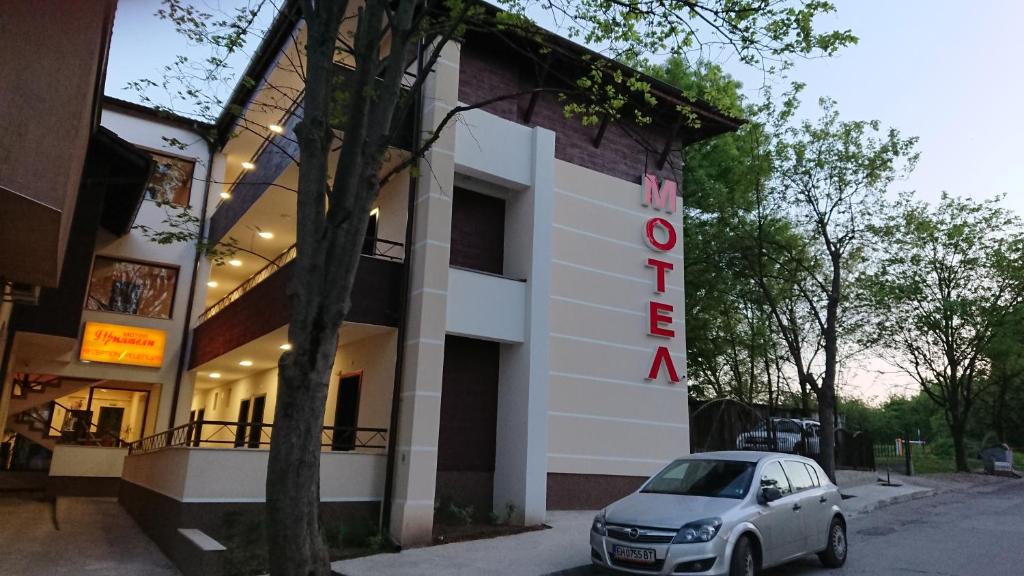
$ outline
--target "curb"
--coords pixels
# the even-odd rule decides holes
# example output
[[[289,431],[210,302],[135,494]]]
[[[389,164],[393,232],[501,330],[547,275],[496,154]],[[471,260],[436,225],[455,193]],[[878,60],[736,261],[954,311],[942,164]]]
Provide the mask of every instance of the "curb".
[[[850,513],[847,517],[854,518],[859,517],[889,506],[904,503],[937,495],[940,492],[934,489],[927,488],[919,491],[895,496],[875,501],[863,509]]]

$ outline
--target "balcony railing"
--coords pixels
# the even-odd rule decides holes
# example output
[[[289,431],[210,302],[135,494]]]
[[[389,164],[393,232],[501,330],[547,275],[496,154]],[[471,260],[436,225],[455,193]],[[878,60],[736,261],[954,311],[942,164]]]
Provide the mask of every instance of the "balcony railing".
[[[296,255],[296,246],[294,244],[222,298],[205,310],[199,317],[197,324],[201,324],[227,307],[253,288],[261,283],[294,259]],[[403,244],[380,238],[368,238],[363,251],[364,255],[400,262],[403,260],[402,253]]]
[[[139,454],[156,451],[167,447],[262,448],[269,448],[274,424],[262,423],[246,423],[212,420],[197,420],[141,439],[129,444],[129,454]],[[387,448],[387,429],[379,428],[351,428],[326,426],[321,429],[320,445],[322,449],[336,451],[367,451],[383,453]]]

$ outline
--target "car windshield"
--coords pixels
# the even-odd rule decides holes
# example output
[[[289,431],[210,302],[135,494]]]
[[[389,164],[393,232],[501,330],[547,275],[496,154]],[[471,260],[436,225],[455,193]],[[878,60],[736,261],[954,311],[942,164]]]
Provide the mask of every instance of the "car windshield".
[[[742,499],[748,493],[753,475],[754,463],[748,462],[717,460],[677,460],[653,477],[643,489],[643,493],[650,493]]]

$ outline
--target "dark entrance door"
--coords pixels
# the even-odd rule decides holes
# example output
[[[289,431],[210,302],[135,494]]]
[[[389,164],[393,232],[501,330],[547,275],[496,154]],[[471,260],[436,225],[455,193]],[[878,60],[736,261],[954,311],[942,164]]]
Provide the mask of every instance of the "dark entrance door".
[[[259,448],[261,441],[262,429],[266,400],[266,395],[260,396],[253,399],[248,448]]]
[[[200,408],[195,414],[195,420],[196,422],[193,428],[193,440],[192,445],[195,447],[199,447],[201,442],[203,421],[205,418],[205,408]]]
[[[362,253],[368,255],[374,255],[376,250],[376,244],[378,228],[378,212],[374,211],[369,215],[368,222],[363,245]]]
[[[334,433],[332,439],[332,450],[339,451],[349,451],[355,449],[356,429],[358,425],[358,415],[360,391],[361,374],[342,375],[340,380],[336,405],[334,424]]]
[[[247,431],[247,426],[249,418],[250,404],[250,399],[241,400],[240,404],[236,428],[235,435],[235,447],[242,447],[245,443]]]
[[[438,442],[437,495],[444,506],[447,501],[463,507],[469,505],[484,516],[492,509],[493,479],[495,467],[498,387],[500,347],[498,343],[448,335],[445,340],[440,421]]]
[[[97,432],[104,437],[108,437],[119,438],[124,414],[124,408],[118,407],[100,407],[97,424]]]

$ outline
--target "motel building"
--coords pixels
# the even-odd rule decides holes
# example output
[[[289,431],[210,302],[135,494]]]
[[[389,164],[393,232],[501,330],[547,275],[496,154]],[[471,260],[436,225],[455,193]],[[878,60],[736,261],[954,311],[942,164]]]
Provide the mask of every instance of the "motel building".
[[[510,98],[464,114],[425,156],[418,169],[389,180],[371,212],[348,319],[342,329],[323,423],[320,491],[324,523],[381,525],[402,547],[431,544],[437,506],[454,505],[510,517],[513,524],[540,525],[548,510],[596,509],[625,494],[670,460],[689,451],[683,285],[681,149],[738,127],[740,123],[651,79],[658,104],[648,127],[613,119],[591,127],[566,117],[556,96]],[[262,515],[269,444],[273,439],[278,357],[288,346],[289,284],[293,282],[298,148],[292,131],[301,117],[302,81],[296,70],[304,27],[287,4],[245,73],[260,82],[235,89],[228,111],[212,127],[96,95],[100,121],[93,132],[106,135],[121,154],[151,162],[122,195],[102,204],[122,217],[101,217],[68,247],[60,281],[9,283],[8,293],[36,284],[35,297],[6,303],[1,316],[6,333],[0,418],[5,425],[5,466],[44,471],[54,494],[115,495],[144,531],[187,573],[199,573],[210,539],[222,540],[231,520]],[[451,107],[537,86],[537,72],[516,50],[483,32],[449,44],[419,98],[421,127],[407,119],[409,140],[394,142],[392,158],[403,159],[418,128],[431,129]],[[234,243],[239,249],[218,266],[186,243],[156,245],[137,226],[161,227],[167,210],[152,199],[191,208],[209,242]],[[548,77],[577,78],[588,50],[551,35]],[[696,114],[698,126],[678,121],[680,105]],[[187,144],[184,149],[168,146],[167,137]]]

